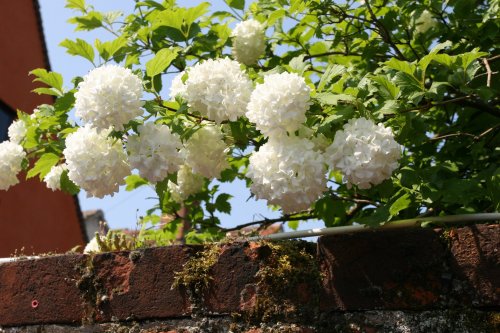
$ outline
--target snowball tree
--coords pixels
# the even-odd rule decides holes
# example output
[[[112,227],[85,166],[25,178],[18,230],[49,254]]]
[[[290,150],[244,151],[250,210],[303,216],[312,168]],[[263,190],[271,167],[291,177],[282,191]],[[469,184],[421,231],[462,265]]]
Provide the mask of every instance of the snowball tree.
[[[82,0],[68,0],[66,6],[77,13],[72,21],[78,30],[106,29],[112,36],[108,41],[65,40],[61,44],[69,54],[87,58],[96,68],[64,85],[60,74],[37,68],[30,73],[44,85],[33,92],[55,96],[53,105],[40,105],[31,116],[21,112],[9,130],[10,141],[0,144],[0,190],[17,184],[17,174],[25,168],[28,178],[38,176],[52,189],[62,189],[74,194],[83,189],[96,198],[111,195],[123,184],[130,190],[149,185],[155,188],[159,201],[142,220],[144,225],[157,224],[158,228],[144,228],[141,237],[167,241],[174,238],[183,221],[189,221],[188,242],[222,238],[227,230],[219,226],[217,212],[230,213],[229,194],[221,193],[213,181],[229,182],[244,179],[252,194],[283,212],[281,218],[251,222],[245,225],[283,221],[295,226],[298,220],[321,219],[327,226],[346,225],[355,222],[374,226],[400,218],[498,211],[500,200],[500,170],[498,163],[500,140],[500,101],[498,91],[498,1],[376,0],[353,1],[311,0],[262,0],[245,4],[245,0],[225,0],[228,9],[214,12],[208,2],[184,9],[172,1],[135,1],[135,12],[128,15],[100,12]],[[175,76],[169,89],[162,85],[168,75]],[[171,222],[160,223],[160,216],[169,214]],[[74,109],[77,122],[69,120],[68,113]]]

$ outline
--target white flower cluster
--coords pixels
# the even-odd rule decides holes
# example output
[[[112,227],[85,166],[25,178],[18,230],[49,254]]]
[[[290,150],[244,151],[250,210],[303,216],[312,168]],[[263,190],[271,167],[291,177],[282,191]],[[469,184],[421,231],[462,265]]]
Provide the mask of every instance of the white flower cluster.
[[[125,184],[124,178],[130,174],[130,168],[127,162],[127,156],[123,149],[121,140],[109,138],[110,129],[99,132],[96,128],[87,125],[68,135],[66,142],[66,147],[63,152],[66,160],[68,170],[68,177],[77,185],[88,192],[92,196],[101,198],[107,195],[112,195],[119,190],[119,185]]]
[[[191,167],[186,165],[182,165],[179,170],[177,174],[177,183],[169,181],[168,184],[168,189],[171,194],[174,201],[181,203],[191,195],[197,193],[202,189],[204,182],[204,178],[200,175],[193,173]]]
[[[124,130],[123,125],[127,123],[134,118],[143,114],[141,97],[143,92],[141,79],[132,73],[130,69],[115,65],[105,65],[94,69],[84,76],[83,80],[78,86],[78,90],[75,94],[75,115],[83,120],[83,122],[89,124],[99,129],[106,129],[112,126],[117,130]]]
[[[10,141],[14,143],[19,144],[23,141],[26,135],[27,131],[26,125],[24,121],[19,119],[18,119],[11,124],[8,129],[8,134]]]
[[[219,128],[215,126],[208,125],[201,128],[193,134],[185,144],[183,151],[186,159],[186,164],[190,166],[193,172],[208,178],[219,178],[222,170],[226,169],[229,165],[227,161],[227,153],[228,149],[223,139],[223,135]]]
[[[186,93],[185,92],[189,107],[198,112],[204,117],[217,123],[228,120],[234,121],[239,117],[244,115],[250,96],[253,87],[252,82],[244,71],[242,71],[238,62],[226,58],[214,60],[210,59],[199,63],[189,69],[188,77],[185,83]]]
[[[50,171],[49,171],[44,178],[44,182],[46,183],[47,188],[51,189],[53,191],[62,189],[61,188],[61,177],[63,173],[67,168],[66,164],[62,164],[62,165],[53,166]]]
[[[350,119],[344,126],[342,130],[337,131],[333,142],[327,149],[325,153],[326,159],[330,166],[341,171],[348,183],[348,186],[356,185],[361,189],[367,189],[374,185],[376,185],[391,177],[392,172],[398,167],[398,160],[401,156],[401,146],[395,141],[391,128],[386,128],[380,122],[377,126],[374,122],[365,118]]]
[[[264,52],[265,48],[265,44],[264,25],[255,20],[252,19],[240,22],[233,31],[231,35],[233,38],[233,44],[232,53],[236,60],[246,65],[251,65],[255,63]]]
[[[263,84],[258,85],[252,93],[247,109],[246,115],[250,121],[256,124],[256,128],[261,131],[264,135],[269,136],[282,134],[285,132],[294,133],[306,119],[305,114],[309,106],[310,94],[310,89],[306,84],[304,78],[294,73],[281,73],[279,74],[272,74],[265,77]]]
[[[19,144],[8,141],[0,143],[0,190],[6,190],[10,187],[18,183],[17,174],[21,171],[22,167],[22,162],[26,155],[23,149]]]
[[[186,71],[182,71],[174,77],[171,83],[170,92],[170,96],[171,100],[173,100],[177,97],[186,98],[186,86],[183,82],[182,79],[183,77],[186,73]]]
[[[427,10],[424,10],[420,15],[414,22],[415,28],[414,27],[415,34],[424,34],[436,25],[437,23],[433,16],[432,17],[432,13]]]
[[[140,176],[148,180],[153,183],[163,180],[169,173],[177,171],[184,160],[179,152],[182,147],[182,144],[178,135],[171,133],[170,129],[165,125],[157,124],[151,122],[138,126],[139,135],[132,135],[128,137],[127,148],[129,155],[129,160],[131,167],[139,170]]]
[[[307,209],[319,198],[326,189],[325,165],[321,153],[314,150],[314,145],[311,141],[294,136],[290,137],[284,136],[271,137],[268,142],[250,156],[247,176],[252,180],[251,191],[260,199],[266,199],[271,204],[281,206],[284,213],[292,213]]]

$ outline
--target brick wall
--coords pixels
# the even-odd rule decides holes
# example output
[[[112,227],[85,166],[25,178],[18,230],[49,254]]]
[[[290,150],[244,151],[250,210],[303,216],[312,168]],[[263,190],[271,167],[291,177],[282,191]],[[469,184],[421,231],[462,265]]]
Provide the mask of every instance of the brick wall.
[[[320,238],[318,244],[302,242],[239,243],[208,247],[178,246],[151,248],[138,251],[106,253],[93,256],[79,255],[64,255],[0,264],[0,332],[156,332],[244,332],[248,333],[287,332],[498,332],[500,328],[500,225],[476,225],[448,230],[417,229],[373,231]]]

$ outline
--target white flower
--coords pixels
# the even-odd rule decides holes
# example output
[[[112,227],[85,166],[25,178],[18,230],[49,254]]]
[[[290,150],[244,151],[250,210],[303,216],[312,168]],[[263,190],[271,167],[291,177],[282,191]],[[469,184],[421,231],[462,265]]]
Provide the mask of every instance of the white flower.
[[[84,249],[83,253],[85,254],[98,253],[102,252],[97,241],[97,237],[95,236],[88,242]]]
[[[264,52],[265,48],[265,44],[264,25],[255,20],[251,19],[249,20],[240,22],[233,31],[231,35],[233,38],[233,45],[232,52],[236,60],[246,65],[253,65]]]
[[[185,144],[184,152],[186,160],[186,164],[190,166],[194,172],[208,178],[219,178],[222,170],[226,169],[229,165],[227,161],[227,154],[228,148],[223,140],[223,135],[218,127],[208,125],[201,128],[193,134]]]
[[[157,124],[149,122],[138,126],[139,135],[132,135],[128,137],[127,148],[129,155],[129,160],[131,167],[139,170],[140,176],[148,180],[153,183],[163,180],[170,173],[177,171],[183,162],[182,155],[178,152],[182,148],[182,144],[178,135],[171,133],[170,129],[165,125]]]
[[[432,15],[428,10],[424,10],[420,15],[415,21],[414,26],[415,24],[414,32],[415,30],[415,34],[423,34],[425,33],[432,28],[436,26],[437,22],[436,21]]]
[[[391,177],[392,172],[398,167],[398,160],[401,156],[401,146],[395,141],[391,128],[386,128],[380,122],[377,126],[374,122],[363,117],[358,119],[351,119],[348,123],[344,125],[343,130],[337,131],[333,142],[326,150],[325,155],[327,163],[334,169],[340,170],[343,174],[344,178],[348,183],[348,188],[352,185],[356,185],[361,189],[367,189],[374,185],[376,185]]]
[[[186,165],[182,165],[179,170],[177,174],[177,184],[170,181],[168,183],[168,188],[174,201],[181,203],[191,195],[197,193],[202,189],[204,182],[204,178],[200,175],[193,173],[191,167]]]
[[[78,86],[78,90],[75,94],[75,115],[94,127],[101,129],[106,129],[112,126],[117,130],[124,130],[123,125],[127,123],[134,118],[143,114],[141,107],[144,103],[140,100],[143,92],[141,79],[128,69],[115,65],[105,65],[94,69],[87,74]]]
[[[183,76],[187,73],[183,71],[178,74],[178,75],[174,77],[171,83],[170,92],[170,96],[171,100],[173,100],[177,97],[186,98],[186,86],[183,82],[182,80]]]
[[[19,119],[15,121],[9,126],[8,131],[8,135],[10,139],[11,142],[19,144],[23,141],[26,135],[27,131],[26,125],[24,121]]]
[[[250,156],[247,176],[252,180],[251,191],[259,199],[266,199],[269,204],[281,206],[284,213],[290,213],[308,209],[322,194],[326,189],[326,170],[321,153],[314,150],[314,145],[311,141],[294,136],[290,137],[284,135],[270,138],[268,142]]]
[[[67,167],[65,163],[61,165],[53,166],[50,171],[46,175],[44,178],[44,182],[46,183],[47,188],[51,189],[53,191],[62,189],[61,188],[61,176],[66,169],[67,171]]]
[[[227,120],[234,121],[239,117],[245,114],[246,107],[249,100],[252,89],[252,83],[244,71],[242,71],[238,62],[225,58],[214,60],[210,59],[200,63],[189,69],[188,77],[185,83],[186,87],[186,98],[188,102],[188,106],[210,120],[220,123]]]
[[[18,183],[17,174],[21,171],[22,167],[22,160],[26,157],[26,153],[20,145],[16,143],[9,141],[5,141],[0,144],[0,190],[6,190],[10,187]]]
[[[107,137],[111,129],[100,131],[87,125],[85,127],[81,127],[75,132],[67,136],[66,143],[66,147],[63,152],[66,159],[68,171],[68,177],[77,185],[88,192],[88,196],[92,196],[101,198],[107,195],[112,195],[119,190],[119,186],[125,183],[124,178],[130,174],[130,168],[127,162],[127,156],[123,149],[121,140]]]
[[[263,135],[270,136],[274,133],[279,134],[286,132],[292,133],[297,130],[306,118],[305,113],[309,107],[310,93],[310,89],[306,84],[304,78],[294,73],[283,73],[279,74],[271,74],[265,77],[263,84],[258,85],[251,95],[246,114],[249,120],[256,124],[256,128],[261,131]]]

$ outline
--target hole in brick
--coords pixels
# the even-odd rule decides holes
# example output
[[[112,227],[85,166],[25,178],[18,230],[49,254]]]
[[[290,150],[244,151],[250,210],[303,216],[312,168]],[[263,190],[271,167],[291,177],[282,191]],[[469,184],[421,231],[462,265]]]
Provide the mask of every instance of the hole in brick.
[[[35,309],[39,306],[39,302],[36,300],[32,300],[31,305],[32,308]]]

